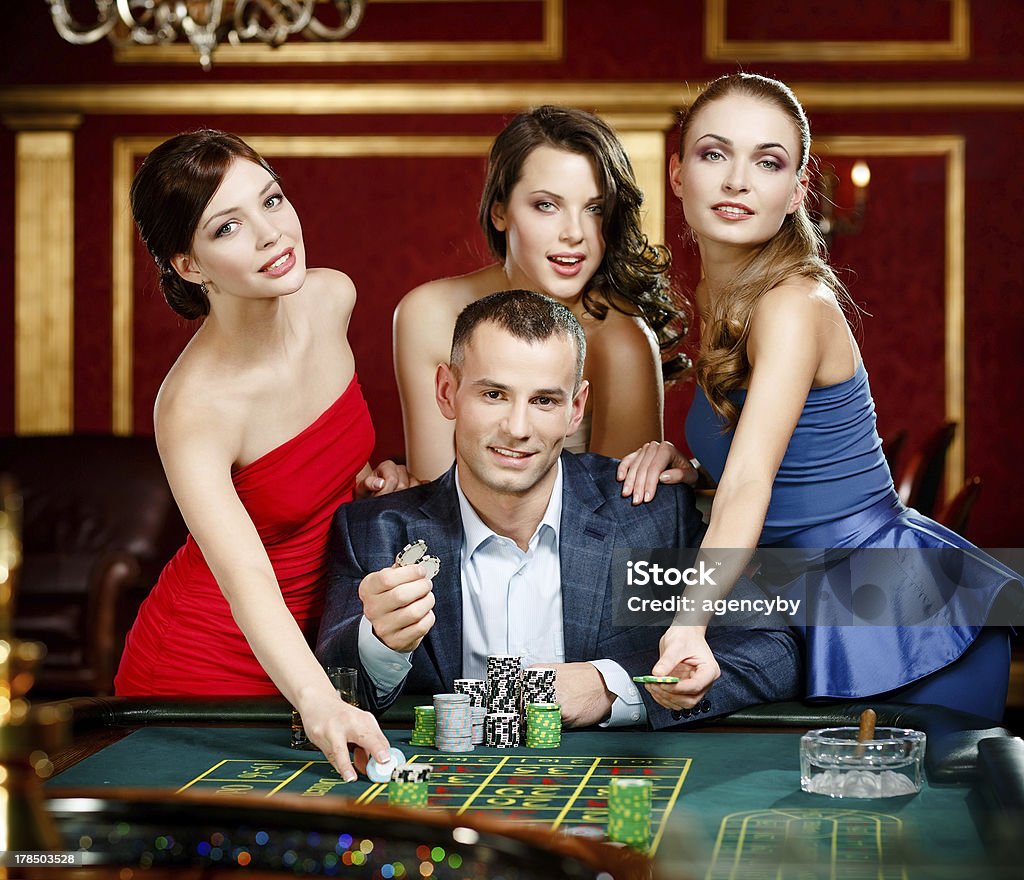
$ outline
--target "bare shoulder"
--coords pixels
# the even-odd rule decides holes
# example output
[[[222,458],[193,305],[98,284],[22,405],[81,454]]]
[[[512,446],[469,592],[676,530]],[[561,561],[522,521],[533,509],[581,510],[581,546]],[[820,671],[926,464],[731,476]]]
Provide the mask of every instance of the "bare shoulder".
[[[600,320],[585,315],[582,324],[586,333],[588,349],[587,360],[595,362],[614,362],[625,357],[634,360],[638,358],[649,359],[658,357],[658,343],[652,331],[641,317],[625,314],[614,309],[609,309],[604,319]]]
[[[421,317],[451,317],[452,321],[465,306],[493,291],[502,289],[504,277],[499,266],[494,265],[464,275],[439,279],[417,286],[403,297],[396,310],[396,315],[413,313]]]
[[[751,316],[747,350],[748,359],[753,367],[767,357],[769,362],[790,364],[790,368],[804,370],[815,385],[828,384],[849,377],[852,341],[834,293],[828,286],[810,279],[790,279],[767,292],[757,304]]]
[[[246,417],[252,402],[253,377],[250,371],[225,368],[221,355],[215,344],[210,344],[201,327],[186,346],[161,383],[154,405],[154,422],[158,443],[163,451],[165,439],[174,441],[193,437],[214,438],[217,443],[230,450],[241,441]]]
[[[503,275],[499,266],[492,266],[462,276],[440,279],[420,285],[407,293],[395,308],[394,323],[396,344],[407,339],[430,340],[432,345],[441,355],[440,360],[446,360],[455,323],[459,314],[466,306],[493,291],[502,289]]]
[[[223,381],[223,372],[215,370],[212,362],[207,363],[203,357],[187,358],[187,350],[167,375],[158,392],[154,407],[154,423],[157,443],[162,457],[165,461],[186,445],[193,449],[201,446],[213,456],[232,461],[242,439],[246,406],[241,394]]]
[[[341,271],[327,268],[314,268],[308,270],[302,290],[305,300],[321,315],[326,311],[337,313],[346,320],[351,314],[356,301],[356,288],[350,277]]]
[[[834,320],[837,313],[841,314],[833,291],[826,285],[816,280],[802,277],[788,278],[764,294],[753,310],[751,317],[751,332],[755,333],[760,329],[778,330],[787,327],[794,329],[812,324],[816,325],[825,319]]]

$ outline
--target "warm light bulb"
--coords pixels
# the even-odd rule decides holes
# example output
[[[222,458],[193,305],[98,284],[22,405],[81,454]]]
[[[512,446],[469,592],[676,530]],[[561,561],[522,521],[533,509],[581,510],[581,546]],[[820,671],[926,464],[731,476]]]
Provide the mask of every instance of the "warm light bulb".
[[[853,166],[850,173],[851,180],[854,186],[858,188],[866,188],[870,182],[871,174],[868,164],[862,160],[858,160]]]

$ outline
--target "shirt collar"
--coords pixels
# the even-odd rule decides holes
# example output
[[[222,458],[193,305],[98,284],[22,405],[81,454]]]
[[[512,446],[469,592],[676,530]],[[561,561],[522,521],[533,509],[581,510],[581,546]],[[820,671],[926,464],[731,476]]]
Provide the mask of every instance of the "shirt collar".
[[[455,482],[461,515],[464,535],[463,548],[463,560],[469,559],[485,541],[497,534],[482,521],[462,490],[457,464],[455,474]],[[556,464],[556,475],[548,504],[543,517],[529,543],[532,546],[545,526],[552,530],[556,549],[558,545],[562,507],[562,492],[563,478],[560,457]]]

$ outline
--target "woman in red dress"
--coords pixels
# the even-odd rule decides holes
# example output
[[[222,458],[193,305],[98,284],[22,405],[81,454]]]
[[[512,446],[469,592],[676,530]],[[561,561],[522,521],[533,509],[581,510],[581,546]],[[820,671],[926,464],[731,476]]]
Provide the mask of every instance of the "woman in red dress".
[[[183,318],[203,321],[160,387],[155,408],[156,440],[168,480],[191,534],[166,567],[129,633],[114,688],[120,695],[282,694],[300,711],[307,735],[346,778],[354,778],[347,745],[352,741],[386,758],[387,744],[373,716],[343,703],[309,647],[321,612],[329,524],[335,509],[359,491],[382,493],[406,486],[405,471],[388,462],[373,472],[367,462],[375,437],[346,334],[356,295],[350,278],[331,269],[306,269],[302,232],[297,215],[270,166],[240,138],[223,132],[201,131],[171,138],[148,156],[132,183],[131,202],[135,222],[160,271],[161,288],[171,308]]]

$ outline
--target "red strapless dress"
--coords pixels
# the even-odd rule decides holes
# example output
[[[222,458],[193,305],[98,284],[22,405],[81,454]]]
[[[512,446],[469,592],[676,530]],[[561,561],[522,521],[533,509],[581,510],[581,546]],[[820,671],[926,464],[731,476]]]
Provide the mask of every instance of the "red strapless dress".
[[[322,610],[329,530],[336,507],[352,499],[356,478],[372,452],[374,435],[369,413],[355,376],[345,391],[314,423],[294,437],[233,474],[234,485],[267,550],[287,606],[309,641],[315,638]],[[278,690],[261,667],[231,615],[230,608],[192,536],[163,570],[157,583],[141,607],[128,637],[114,685],[117,695],[276,695]]]

